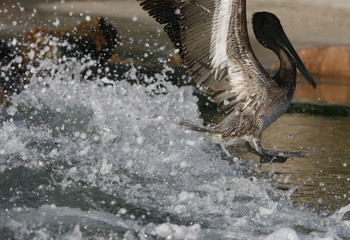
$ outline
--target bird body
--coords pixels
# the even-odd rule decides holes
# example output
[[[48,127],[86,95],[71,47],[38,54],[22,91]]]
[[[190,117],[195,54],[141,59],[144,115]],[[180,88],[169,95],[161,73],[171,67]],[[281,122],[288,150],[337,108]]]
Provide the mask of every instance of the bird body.
[[[210,95],[212,101],[218,104],[218,111],[226,113],[226,117],[219,123],[211,127],[197,125],[189,122],[180,123],[189,129],[203,133],[214,142],[225,145],[230,145],[243,142],[248,143],[253,147],[254,152],[261,156],[268,153],[261,148],[261,133],[286,111],[291,102],[296,86],[296,69],[297,67],[313,87],[317,86],[304,66],[284,32],[282,27],[277,17],[271,13],[265,12],[258,12],[253,15],[253,29],[258,41],[265,47],[273,51],[278,57],[280,61],[280,67],[274,76],[270,76],[257,59],[251,47],[247,30],[246,11],[246,0],[138,0],[143,8],[160,23],[165,24],[165,31],[178,49],[185,65],[190,75],[197,84],[199,90]]]

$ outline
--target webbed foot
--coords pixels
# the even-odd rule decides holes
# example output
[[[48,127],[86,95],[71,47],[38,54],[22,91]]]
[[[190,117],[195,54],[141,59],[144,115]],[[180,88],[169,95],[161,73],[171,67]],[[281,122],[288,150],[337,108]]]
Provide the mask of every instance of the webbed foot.
[[[288,157],[280,156],[271,155],[267,154],[259,154],[260,159],[260,163],[283,163],[287,161]]]
[[[248,151],[260,157],[260,162],[263,163],[284,163],[289,158],[299,158],[307,156],[302,152],[297,152],[281,151],[267,150],[263,149],[261,154],[258,151],[251,147],[251,146],[247,141],[246,146]]]
[[[263,153],[266,154],[275,156],[288,157],[286,158],[293,157],[299,158],[303,157],[306,157],[305,153],[301,151],[297,152],[281,151],[267,150],[263,150]]]

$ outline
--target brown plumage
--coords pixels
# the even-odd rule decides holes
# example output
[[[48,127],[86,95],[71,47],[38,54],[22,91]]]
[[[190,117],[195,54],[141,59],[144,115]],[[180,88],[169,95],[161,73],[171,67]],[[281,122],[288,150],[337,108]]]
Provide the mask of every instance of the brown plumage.
[[[313,87],[317,86],[299,58],[284,32],[282,27],[277,17],[271,13],[265,12],[255,13],[253,17],[253,29],[258,41],[265,47],[273,51],[278,57],[280,61],[280,68],[274,76],[270,76],[258,61],[250,45],[247,28],[245,0],[138,0],[143,8],[160,23],[165,24],[165,30],[175,45],[180,50],[180,54],[189,73],[197,84],[200,90],[211,95],[211,101],[218,103],[218,111],[224,112],[228,115],[218,124],[212,127],[199,126],[189,122],[180,123],[190,129],[205,133],[207,137],[219,144],[230,145],[242,142],[249,143],[247,148],[265,159],[272,159],[282,153],[263,150],[260,143],[262,132],[287,110],[293,96],[296,84],[296,66]],[[293,153],[284,153],[285,158],[291,156],[297,156]]]

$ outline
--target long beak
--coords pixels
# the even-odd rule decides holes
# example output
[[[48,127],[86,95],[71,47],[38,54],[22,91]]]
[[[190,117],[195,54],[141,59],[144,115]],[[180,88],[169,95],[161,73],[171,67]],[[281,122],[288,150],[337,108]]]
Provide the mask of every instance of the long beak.
[[[282,47],[284,47],[286,51],[288,51],[293,59],[296,65],[296,66],[300,72],[305,78],[312,86],[315,89],[317,85],[308,71],[300,58],[289,40],[282,28],[277,30],[276,30],[278,37],[276,39]]]

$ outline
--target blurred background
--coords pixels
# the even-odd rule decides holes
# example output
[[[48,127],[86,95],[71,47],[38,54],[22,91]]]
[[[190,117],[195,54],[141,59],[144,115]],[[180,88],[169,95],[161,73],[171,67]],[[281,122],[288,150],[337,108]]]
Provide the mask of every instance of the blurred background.
[[[269,11],[274,13],[279,17],[286,32],[294,45],[300,52],[301,57],[309,70],[319,82],[319,88],[315,91],[302,80],[295,96],[295,102],[303,102],[330,105],[350,105],[350,90],[347,78],[350,78],[350,51],[348,46],[350,37],[350,21],[348,21],[350,6],[349,1],[339,0],[331,2],[327,1],[311,1],[301,0],[295,1],[271,0],[267,1],[259,0],[252,0],[247,3],[249,21],[253,12],[260,11]],[[159,59],[172,55],[173,48],[162,28],[139,7],[137,1],[129,0],[100,1],[84,0],[71,1],[67,0],[43,0],[25,1],[3,0],[0,18],[0,38],[10,42],[14,38],[20,42],[25,34],[32,28],[40,28],[53,31],[60,31],[76,26],[92,17],[102,17],[115,27],[121,39],[121,46],[113,50],[118,56],[148,63],[159,63]],[[278,66],[276,58],[270,52],[259,45],[252,34],[250,20],[248,24],[253,47],[259,59],[267,69],[274,70]]]

